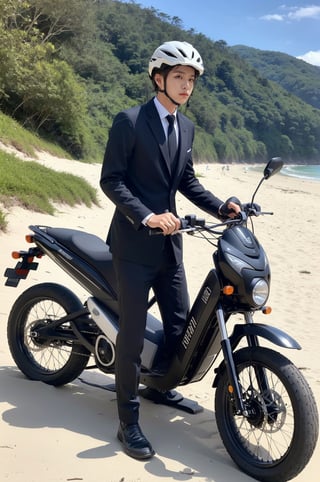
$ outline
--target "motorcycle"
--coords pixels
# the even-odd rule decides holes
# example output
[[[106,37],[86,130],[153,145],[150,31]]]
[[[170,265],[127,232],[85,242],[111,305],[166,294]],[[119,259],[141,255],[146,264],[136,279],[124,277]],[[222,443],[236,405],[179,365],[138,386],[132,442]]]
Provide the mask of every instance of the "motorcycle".
[[[263,182],[280,170],[283,164],[280,158],[273,158],[265,167],[262,178],[249,203],[243,205],[240,215],[234,219],[229,218],[212,225],[193,215],[184,216],[179,232],[202,237],[214,245],[213,266],[209,271],[190,310],[185,327],[168,371],[161,375],[153,371],[163,343],[162,322],[148,311],[140,381],[146,388],[146,399],[149,390],[156,389],[159,393],[202,380],[221,355],[222,360],[216,367],[212,386],[215,390],[215,418],[221,438],[228,453],[240,469],[255,479],[266,482],[290,480],[299,474],[307,464],[316,446],[319,428],[318,413],[313,393],[299,369],[285,356],[270,348],[261,346],[261,338],[281,348],[301,349],[300,344],[289,335],[276,327],[254,322],[254,312],[269,313],[267,302],[270,286],[270,268],[266,253],[253,232],[253,217],[274,213],[263,212],[254,201],[255,195]],[[119,327],[117,290],[111,255],[105,242],[96,236],[77,230],[44,226],[30,226],[32,233],[25,238],[33,245],[26,251],[15,251],[12,256],[18,260],[16,267],[6,269],[6,285],[14,287],[33,270],[37,269],[40,257],[47,255],[90,294],[85,303],[66,287],[55,283],[43,283],[30,287],[17,298],[8,317],[7,333],[10,350],[16,364],[26,377],[56,386],[66,384],[79,377],[83,370],[95,367],[107,374],[114,374],[116,340]],[[230,335],[226,323],[235,316],[242,315],[243,323],[236,322]],[[95,361],[91,367],[88,363],[90,359]],[[155,302],[154,297],[150,302],[150,308]],[[178,409],[181,400],[176,403]]]

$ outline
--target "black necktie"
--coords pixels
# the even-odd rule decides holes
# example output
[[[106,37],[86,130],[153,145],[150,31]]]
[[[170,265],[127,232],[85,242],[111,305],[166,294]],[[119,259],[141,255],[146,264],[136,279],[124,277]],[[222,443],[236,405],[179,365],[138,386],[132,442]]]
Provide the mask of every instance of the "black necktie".
[[[176,156],[178,147],[176,133],[174,127],[175,116],[173,115],[167,115],[166,117],[168,121],[169,124],[168,129],[168,146],[170,158],[171,163],[174,163]]]

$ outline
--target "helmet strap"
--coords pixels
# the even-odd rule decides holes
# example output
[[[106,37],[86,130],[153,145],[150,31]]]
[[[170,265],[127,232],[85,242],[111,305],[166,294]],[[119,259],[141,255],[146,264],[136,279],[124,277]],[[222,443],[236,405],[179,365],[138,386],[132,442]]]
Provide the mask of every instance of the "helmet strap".
[[[178,103],[168,94],[167,89],[167,74],[163,76],[164,80],[164,89],[162,89],[158,88],[158,92],[164,93],[169,100],[175,105],[178,107],[182,104]]]
[[[158,92],[164,93],[169,100],[178,107],[182,104],[176,102],[167,92],[166,89],[158,89]]]

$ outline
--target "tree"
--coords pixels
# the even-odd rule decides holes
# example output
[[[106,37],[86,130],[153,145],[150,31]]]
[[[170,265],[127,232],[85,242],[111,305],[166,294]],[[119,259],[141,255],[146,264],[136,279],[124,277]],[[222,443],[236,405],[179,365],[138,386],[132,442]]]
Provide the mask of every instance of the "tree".
[[[54,133],[62,145],[67,148],[78,157],[82,155],[86,129],[87,102],[84,88],[79,82],[71,67],[64,61],[57,58],[55,46],[47,39],[67,31],[66,23],[62,24],[61,16],[57,14],[56,19],[50,27],[46,36],[36,27],[40,16],[30,5],[33,1],[37,5],[37,1],[33,0],[29,3],[16,0],[0,0],[4,14],[1,19],[0,28],[0,97],[1,107],[27,126],[44,133]],[[62,2],[58,1],[53,9],[56,13],[59,5],[62,9]],[[44,10],[49,8],[49,2],[45,1],[42,6]]]
[[[87,0],[56,0],[53,2],[50,0],[29,0],[30,8],[28,9],[30,17],[30,22],[29,29],[37,28],[43,33],[42,42],[52,42],[54,38],[64,40],[69,37],[74,35],[78,36],[81,32],[86,31],[93,26],[92,19],[93,10],[89,8],[90,4]]]

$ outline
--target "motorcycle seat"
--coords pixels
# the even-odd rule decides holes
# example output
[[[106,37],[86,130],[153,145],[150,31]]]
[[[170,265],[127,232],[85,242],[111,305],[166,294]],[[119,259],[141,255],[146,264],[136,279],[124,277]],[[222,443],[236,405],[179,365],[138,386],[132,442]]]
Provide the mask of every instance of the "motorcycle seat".
[[[95,235],[78,230],[65,228],[52,228],[48,227],[46,230],[47,234],[55,239],[60,244],[79,256],[96,269],[108,282],[116,292],[116,282],[115,275],[112,263],[112,255],[107,244],[102,239]]]

